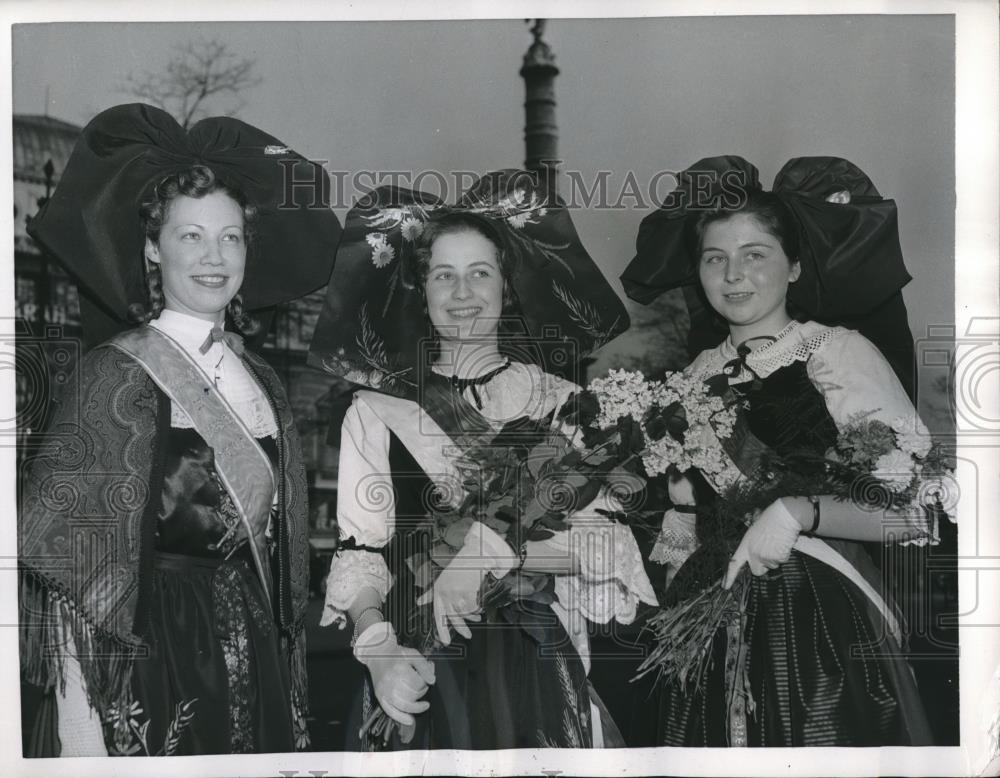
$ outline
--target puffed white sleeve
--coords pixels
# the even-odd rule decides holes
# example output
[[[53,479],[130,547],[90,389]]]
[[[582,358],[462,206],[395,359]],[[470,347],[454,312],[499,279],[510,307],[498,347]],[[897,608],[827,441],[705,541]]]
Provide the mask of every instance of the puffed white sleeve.
[[[811,382],[822,392],[831,417],[839,430],[862,418],[881,421],[914,442],[914,448],[930,447],[932,440],[931,434],[921,420],[898,378],[885,358],[869,340],[856,331],[844,329],[813,354],[806,365]],[[918,509],[912,515],[899,517],[907,524],[903,534],[912,536],[901,543],[922,545],[939,542],[935,515],[928,516]]]
[[[922,430],[926,431],[902,385],[886,359],[868,339],[856,331],[843,329],[813,354],[807,363],[807,371],[812,382],[823,394],[829,412],[837,427],[841,428],[862,413],[891,425],[900,418],[909,419]]]
[[[395,522],[393,488],[389,462],[389,431],[359,392],[343,420],[338,478],[337,518],[341,542],[353,539],[354,545],[376,550],[384,547],[393,535]],[[346,613],[360,590],[365,587],[375,589],[384,601],[393,583],[393,578],[382,555],[373,550],[348,549],[338,551],[333,557],[326,585],[325,603],[320,625],[325,626],[335,623],[342,629],[346,624]]]

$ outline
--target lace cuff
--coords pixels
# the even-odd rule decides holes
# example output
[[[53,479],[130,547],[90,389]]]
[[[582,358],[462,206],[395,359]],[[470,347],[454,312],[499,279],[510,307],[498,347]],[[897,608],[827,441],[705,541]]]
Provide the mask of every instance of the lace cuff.
[[[667,565],[675,570],[680,568],[697,547],[697,539],[695,526],[697,518],[692,514],[683,514],[672,508],[665,512],[659,535],[650,554],[650,560],[658,564]]]
[[[346,613],[361,588],[368,587],[376,590],[384,601],[393,583],[393,577],[381,555],[367,551],[345,550],[334,555],[326,584],[325,603],[319,626],[334,624],[341,630],[346,626]]]
[[[566,609],[577,610],[591,622],[606,623],[613,619],[625,625],[634,621],[639,601],[655,605],[657,600],[644,568],[640,552],[630,529],[626,526],[613,522],[598,514],[588,515],[577,514],[571,521],[569,543],[579,567],[579,574],[569,576],[557,576],[555,580],[556,596]]]
[[[924,509],[914,505],[908,512],[894,512],[892,522],[889,526],[890,532],[897,537],[903,536],[902,540],[895,540],[898,545],[912,545],[917,546],[938,545],[940,541],[939,528],[938,524],[939,512],[931,508]]]

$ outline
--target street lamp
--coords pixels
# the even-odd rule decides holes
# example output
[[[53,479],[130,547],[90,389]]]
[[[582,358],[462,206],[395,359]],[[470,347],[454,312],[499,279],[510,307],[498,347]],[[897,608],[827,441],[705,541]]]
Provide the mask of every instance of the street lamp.
[[[49,270],[46,251],[40,247],[38,280],[36,286],[36,307],[39,317],[39,324],[43,327],[48,323],[49,317],[50,293]],[[45,190],[45,197],[36,199],[40,210],[50,199],[54,181],[55,165],[50,157],[43,167]]]

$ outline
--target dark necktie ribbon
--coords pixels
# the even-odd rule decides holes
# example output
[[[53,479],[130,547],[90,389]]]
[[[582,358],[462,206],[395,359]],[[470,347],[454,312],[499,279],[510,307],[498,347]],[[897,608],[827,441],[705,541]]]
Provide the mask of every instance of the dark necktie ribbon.
[[[738,345],[736,349],[737,355],[734,359],[730,360],[724,364],[722,370],[725,375],[730,378],[738,378],[745,369],[753,376],[755,381],[760,381],[760,376],[747,364],[747,358],[752,351],[748,344],[753,341],[760,340],[765,340],[771,342],[776,342],[777,338],[773,336],[756,336],[745,340]]]
[[[199,349],[201,354],[206,354],[215,342],[222,342],[232,350],[237,357],[242,357],[245,350],[243,339],[238,334],[224,330],[218,326],[214,326],[204,342]]]
[[[463,378],[453,375],[449,379],[453,390],[460,394],[462,394],[466,388],[470,388],[478,411],[482,411],[483,406],[482,400],[478,391],[477,387],[485,384],[505,370],[510,367],[511,361],[508,359],[503,365],[481,376],[474,378]]]

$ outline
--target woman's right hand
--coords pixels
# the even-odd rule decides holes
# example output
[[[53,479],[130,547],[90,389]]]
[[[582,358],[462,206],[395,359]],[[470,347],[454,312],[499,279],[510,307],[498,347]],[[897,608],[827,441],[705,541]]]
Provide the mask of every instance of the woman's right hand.
[[[762,511],[747,530],[731,559],[723,583],[724,590],[731,588],[743,566],[748,565],[751,573],[755,576],[761,576],[778,567],[789,559],[792,549],[802,530],[802,526],[787,509],[780,497]]]
[[[355,642],[354,653],[357,659],[368,668],[371,675],[376,698],[387,715],[402,725],[414,725],[414,714],[422,713],[429,708],[429,702],[420,699],[435,680],[434,665],[417,650],[400,646],[392,626],[387,622],[378,622],[364,631]]]

